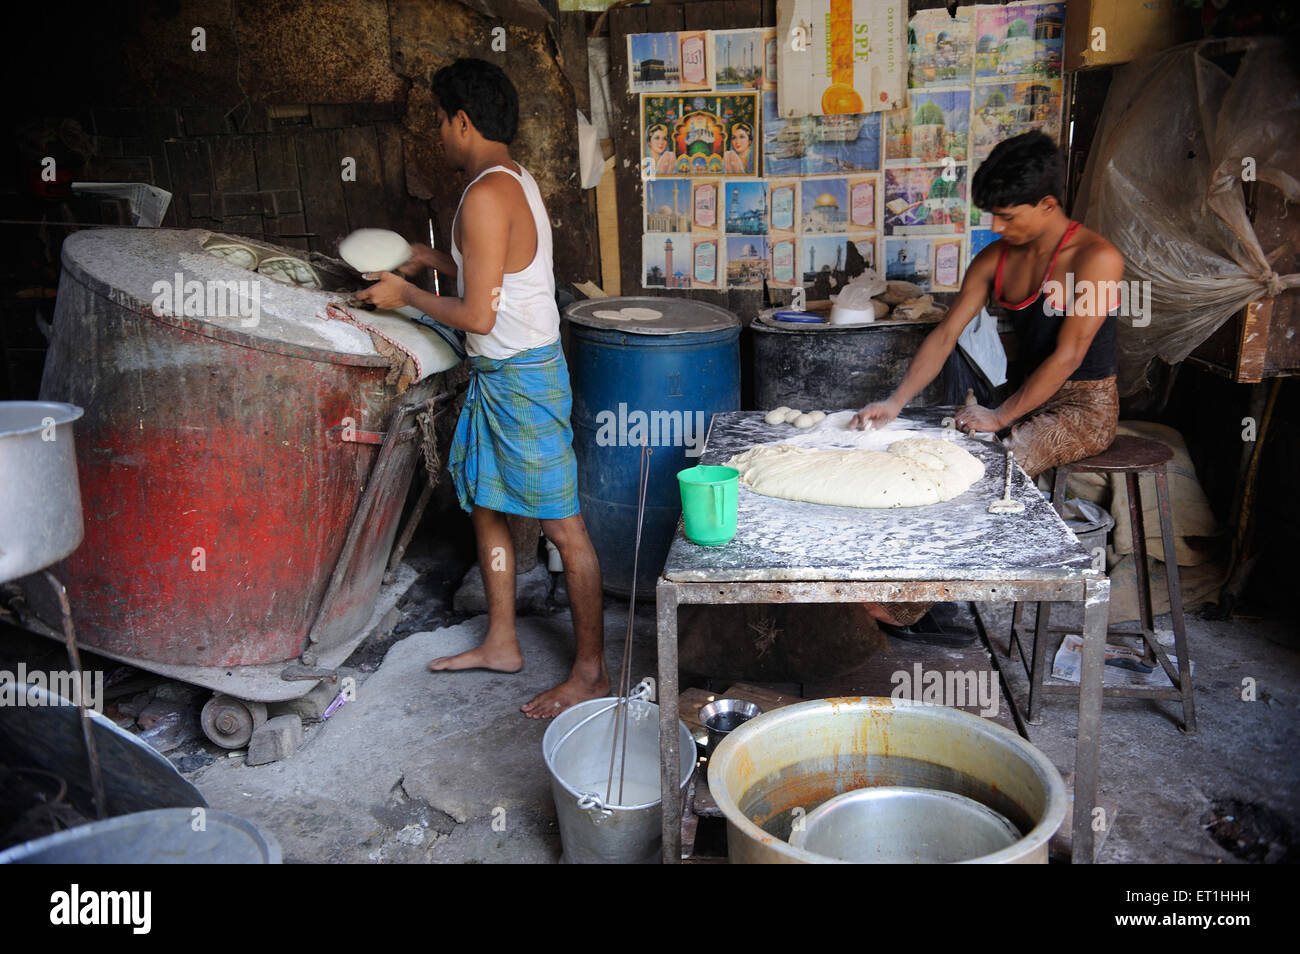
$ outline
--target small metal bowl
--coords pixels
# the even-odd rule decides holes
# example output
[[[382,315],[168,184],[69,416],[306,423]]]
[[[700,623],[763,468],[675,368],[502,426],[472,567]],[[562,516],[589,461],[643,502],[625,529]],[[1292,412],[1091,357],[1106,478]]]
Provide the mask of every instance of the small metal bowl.
[[[711,758],[715,749],[728,733],[756,716],[761,714],[763,710],[755,703],[738,699],[718,699],[700,708],[698,715],[700,721],[706,728],[708,735],[706,750],[706,756]]]

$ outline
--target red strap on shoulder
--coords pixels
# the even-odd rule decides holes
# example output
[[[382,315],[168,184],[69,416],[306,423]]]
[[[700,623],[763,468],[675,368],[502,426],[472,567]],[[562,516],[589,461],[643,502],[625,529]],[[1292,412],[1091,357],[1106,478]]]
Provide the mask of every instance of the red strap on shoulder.
[[[1055,265],[1063,246],[1081,225],[1077,222],[1072,221],[1059,241],[1047,268],[1039,284],[1024,301],[1018,304],[1014,304],[1004,301],[1001,294],[1002,284],[1002,270],[1006,252],[1005,247],[1001,252],[996,273],[994,293],[996,302],[1001,306],[1013,310],[1020,310],[1027,307],[1035,301],[1042,292],[1043,287],[1053,274]]]
[[[1002,300],[1002,293],[1003,271],[1007,250],[1007,245],[1001,247],[995,273],[994,296],[998,304],[1008,308]]]

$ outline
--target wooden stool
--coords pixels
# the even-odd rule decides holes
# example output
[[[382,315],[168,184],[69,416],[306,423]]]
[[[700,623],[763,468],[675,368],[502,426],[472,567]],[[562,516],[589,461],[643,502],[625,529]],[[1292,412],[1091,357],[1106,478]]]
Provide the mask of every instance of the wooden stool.
[[[1104,696],[1181,700],[1183,708],[1183,731],[1192,735],[1196,730],[1189,657],[1186,640],[1179,571],[1176,559],[1171,509],[1167,484],[1167,464],[1174,452],[1161,442],[1121,434],[1101,454],[1056,467],[1051,500],[1059,515],[1063,510],[1067,477],[1070,472],[1123,473],[1126,481],[1141,633],[1108,628],[1108,635],[1141,636],[1146,647],[1145,660],[1153,666],[1157,661],[1174,685],[1162,688],[1130,687],[1105,687]],[[1139,482],[1141,473],[1154,474],[1178,667],[1177,674],[1155,637]],[[1049,627],[1050,603],[1038,603],[1030,670],[1029,723],[1039,724],[1042,697],[1047,694],[1077,695],[1077,687],[1045,684],[1048,633],[1064,634],[1073,630]],[[1023,603],[1014,607],[1011,639],[1025,664],[1018,632]]]

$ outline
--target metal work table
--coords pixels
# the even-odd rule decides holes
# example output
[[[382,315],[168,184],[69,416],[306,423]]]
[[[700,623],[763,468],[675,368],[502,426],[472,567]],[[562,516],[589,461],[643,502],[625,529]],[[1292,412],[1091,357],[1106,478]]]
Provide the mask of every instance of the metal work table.
[[[679,788],[677,611],[680,604],[996,601],[1084,602],[1084,639],[1075,766],[1072,854],[1076,862],[1092,862],[1094,838],[1091,825],[1097,787],[1105,637],[1110,581],[1093,567],[1088,553],[1018,465],[1012,483],[1012,497],[1026,504],[1023,515],[989,515],[987,504],[1002,494],[1005,460],[1002,447],[961,436],[956,440],[985,464],[985,475],[963,494],[947,502],[916,508],[878,509],[843,508],[760,496],[740,486],[737,536],[724,547],[699,547],[685,539],[680,522],[656,588],[664,862],[680,862],[682,799]],[[762,412],[731,412],[714,416],[700,464],[719,464],[757,444],[794,437],[791,428],[765,425]],[[907,408],[894,426],[935,436],[943,434],[940,422],[951,408]]]

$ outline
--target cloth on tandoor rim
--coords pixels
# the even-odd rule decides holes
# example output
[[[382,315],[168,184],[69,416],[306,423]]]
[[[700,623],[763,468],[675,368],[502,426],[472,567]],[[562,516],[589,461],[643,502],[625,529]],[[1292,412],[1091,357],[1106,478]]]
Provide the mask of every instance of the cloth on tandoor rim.
[[[572,402],[567,366],[558,339],[548,345],[530,349],[501,360],[475,356],[468,359],[471,377],[447,464],[461,507],[468,512],[475,506],[540,519],[561,519],[578,514],[576,457],[573,452],[570,418]]]
[[[1066,381],[1054,395],[1013,426],[1006,444],[1014,453],[1016,461],[1032,479],[1048,469],[1098,454],[1110,446],[1115,437],[1119,411],[1119,402],[1115,375],[1097,380]]]

